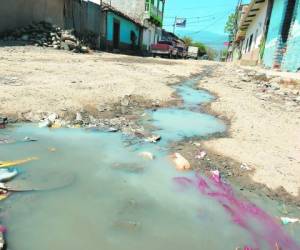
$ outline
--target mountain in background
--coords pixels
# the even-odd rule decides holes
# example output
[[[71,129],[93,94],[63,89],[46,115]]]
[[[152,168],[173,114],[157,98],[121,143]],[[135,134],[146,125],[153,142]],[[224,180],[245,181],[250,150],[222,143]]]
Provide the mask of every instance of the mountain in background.
[[[182,37],[186,35],[190,37],[195,41],[197,41],[203,43],[208,46],[213,48],[217,50],[222,50],[224,47],[224,42],[227,42],[228,40],[228,35],[224,34],[219,34],[207,31],[200,32],[192,34],[194,33],[190,31],[178,31],[175,33],[181,37]]]

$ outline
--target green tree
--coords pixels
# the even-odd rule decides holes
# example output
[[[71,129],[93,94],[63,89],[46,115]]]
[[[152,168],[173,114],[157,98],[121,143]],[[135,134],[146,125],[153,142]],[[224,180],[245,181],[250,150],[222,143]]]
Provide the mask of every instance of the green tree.
[[[185,42],[185,43],[187,46],[191,46],[193,42],[193,39],[191,37],[185,36],[181,39]]]
[[[229,39],[232,40],[234,38],[236,31],[237,20],[237,16],[236,13],[233,13],[229,15],[224,29],[225,33],[227,33],[229,35]]]
[[[198,52],[198,56],[202,56],[206,54],[207,54],[206,47],[203,43],[199,42],[194,42],[193,41],[192,46],[198,47],[199,51]]]

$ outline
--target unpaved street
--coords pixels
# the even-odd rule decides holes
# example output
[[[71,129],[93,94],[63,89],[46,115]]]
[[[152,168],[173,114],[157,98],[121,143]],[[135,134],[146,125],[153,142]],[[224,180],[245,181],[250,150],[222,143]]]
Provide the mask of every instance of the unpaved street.
[[[33,47],[5,47],[0,49],[0,84],[1,88],[0,99],[0,112],[6,114],[17,114],[19,118],[25,113],[31,112],[36,113],[40,111],[57,112],[64,110],[74,111],[82,109],[87,105],[101,106],[107,103],[115,102],[126,95],[134,95],[141,96],[146,99],[164,101],[170,100],[172,89],[166,84],[178,82],[181,77],[186,77],[199,72],[199,63],[187,61],[170,61],[158,59],[132,57],[103,53],[94,53],[90,55],[84,55]]]
[[[288,86],[284,86],[277,77],[271,77],[267,79],[262,75],[250,72],[233,65],[200,61],[171,60],[131,57],[122,55],[99,53],[93,53],[89,55],[82,55],[59,51],[30,47],[1,47],[0,52],[0,115],[16,116],[21,119],[34,120],[42,117],[38,114],[55,112],[59,114],[66,111],[77,112],[90,105],[96,110],[110,103],[117,102],[127,95],[139,96],[145,100],[165,102],[173,99],[173,89],[168,86],[194,74],[200,74],[202,79],[199,83],[199,87],[207,89],[219,97],[209,106],[210,111],[227,119],[230,124],[228,137],[212,139],[203,144],[207,150],[230,158],[255,171],[251,175],[253,181],[264,184],[273,189],[283,186],[290,195],[299,196],[300,180],[300,133],[299,84],[293,82]]]

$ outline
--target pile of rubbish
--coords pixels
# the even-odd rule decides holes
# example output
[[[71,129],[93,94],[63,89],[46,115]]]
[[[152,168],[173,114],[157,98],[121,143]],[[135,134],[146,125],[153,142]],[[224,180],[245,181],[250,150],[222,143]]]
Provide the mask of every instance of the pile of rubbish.
[[[89,46],[92,47],[96,40],[96,36],[94,34],[88,33],[78,36],[76,36],[74,29],[68,30],[64,30],[57,26],[47,22],[40,22],[38,23],[33,23],[25,27],[16,29],[12,31],[8,31],[4,33],[0,34],[0,39],[4,41],[18,41],[30,44],[41,47],[51,47],[55,49],[61,49],[68,50],[80,53],[89,53]]]

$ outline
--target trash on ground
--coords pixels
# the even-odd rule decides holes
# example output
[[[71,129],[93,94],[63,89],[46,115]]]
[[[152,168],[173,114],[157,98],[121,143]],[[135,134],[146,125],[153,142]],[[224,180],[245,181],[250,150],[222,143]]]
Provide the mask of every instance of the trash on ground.
[[[201,160],[205,158],[207,154],[205,151],[201,151],[194,157],[197,159]]]
[[[140,155],[139,156],[143,157],[145,159],[154,160],[155,158],[155,156],[150,152],[142,152],[138,154]]]
[[[177,170],[181,171],[190,170],[191,168],[191,166],[187,159],[185,159],[182,155],[178,153],[175,153],[170,156],[170,157],[172,161],[175,165]]]
[[[8,169],[0,169],[0,182],[6,182],[11,180],[16,176],[18,175],[18,171],[15,169],[10,170]]]
[[[39,140],[33,138],[27,137],[26,137],[22,139],[24,140],[22,141],[27,142],[34,142]]]
[[[251,171],[252,169],[248,164],[244,163],[242,163],[240,167],[242,170]]]
[[[211,177],[214,181],[218,183],[221,182],[221,176],[219,171],[217,170],[212,170],[211,172],[210,170]]]
[[[27,163],[34,160],[38,160],[38,158],[36,157],[29,157],[31,158],[21,159],[23,160],[10,161],[0,162],[0,168],[12,167],[13,166],[20,165],[26,163]]]
[[[291,224],[299,222],[297,223],[300,223],[300,219],[298,218],[280,217],[282,218],[280,218],[283,225],[286,225],[291,223]]]
[[[7,123],[8,123],[8,121],[7,117],[0,117],[0,129],[4,129],[5,128]]]
[[[153,135],[147,138],[146,139],[145,141],[148,142],[155,143],[161,140],[161,136],[157,135]]]

